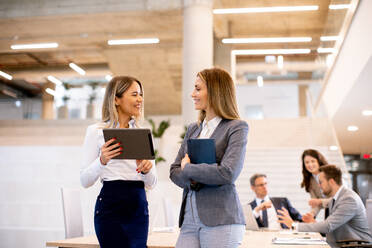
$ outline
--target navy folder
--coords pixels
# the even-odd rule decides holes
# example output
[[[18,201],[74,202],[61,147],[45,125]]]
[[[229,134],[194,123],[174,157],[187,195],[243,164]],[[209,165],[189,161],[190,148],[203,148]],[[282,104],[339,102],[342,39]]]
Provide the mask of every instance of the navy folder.
[[[204,163],[211,164],[216,163],[216,157],[215,140],[213,139],[188,139],[187,142],[188,154],[190,158],[191,163],[196,164]]]

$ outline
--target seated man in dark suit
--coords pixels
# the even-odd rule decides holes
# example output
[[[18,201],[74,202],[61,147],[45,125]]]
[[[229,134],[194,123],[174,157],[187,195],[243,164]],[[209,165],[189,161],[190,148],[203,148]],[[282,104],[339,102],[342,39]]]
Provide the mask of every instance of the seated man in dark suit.
[[[270,229],[288,228],[283,224],[278,223],[277,210],[285,208],[289,213],[292,219],[299,221],[302,221],[302,217],[300,213],[293,207],[288,199],[284,197],[268,197],[267,183],[266,174],[254,174],[250,179],[251,189],[255,192],[256,196],[255,200],[250,203],[255,218],[259,227],[266,227]]]
[[[318,232],[325,233],[327,238],[327,243],[332,247],[340,247],[336,242],[342,240],[363,240],[368,242],[372,242],[372,236],[368,226],[366,210],[360,197],[352,190],[347,188],[342,185],[342,173],[340,169],[333,165],[326,165],[319,168],[319,184],[324,194],[332,199],[328,205],[329,209],[329,215],[324,221],[316,222],[311,213],[304,215],[304,220],[308,223],[297,223],[290,217],[286,211],[278,211],[280,222],[295,230],[303,232]]]

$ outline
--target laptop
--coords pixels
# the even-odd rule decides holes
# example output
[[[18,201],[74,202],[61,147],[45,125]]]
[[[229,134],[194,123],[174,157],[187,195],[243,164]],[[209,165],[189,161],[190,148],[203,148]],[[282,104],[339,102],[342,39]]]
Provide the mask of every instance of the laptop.
[[[245,217],[246,225],[246,230],[259,231],[260,229],[253,214],[252,209],[250,205],[251,204],[245,204],[241,207],[243,207],[243,212]]]

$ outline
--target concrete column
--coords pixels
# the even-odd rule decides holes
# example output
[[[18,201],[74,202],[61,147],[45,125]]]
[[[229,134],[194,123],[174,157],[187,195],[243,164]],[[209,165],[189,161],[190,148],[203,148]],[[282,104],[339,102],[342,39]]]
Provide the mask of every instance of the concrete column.
[[[306,85],[299,85],[298,88],[299,107],[299,116],[302,117],[306,117],[307,115],[307,96],[306,91],[308,90],[308,86]]]
[[[51,95],[45,92],[45,90],[46,88],[55,89],[55,84],[51,83],[52,82],[48,82],[43,84],[42,97],[42,119],[45,120],[49,120],[54,119],[54,96]]]
[[[213,17],[212,8],[213,0],[185,0],[183,13],[184,15],[183,38],[183,64],[182,87],[182,114],[184,123],[188,124],[197,120],[198,113],[194,108],[191,98],[191,94],[193,89],[197,73],[202,70],[213,66]]]

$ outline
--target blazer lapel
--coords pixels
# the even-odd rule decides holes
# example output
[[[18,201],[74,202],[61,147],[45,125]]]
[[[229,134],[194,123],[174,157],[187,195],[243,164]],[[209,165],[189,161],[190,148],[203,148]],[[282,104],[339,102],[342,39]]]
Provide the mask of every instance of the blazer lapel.
[[[198,138],[202,130],[202,124],[201,124],[199,125],[198,125],[197,129],[190,135],[190,139],[194,139]]]
[[[226,120],[224,119],[222,119],[219,123],[217,127],[216,127],[214,131],[211,135],[210,137],[211,139],[215,139],[215,135],[216,137],[217,135],[218,134],[220,129],[222,128],[224,123],[225,123]]]

